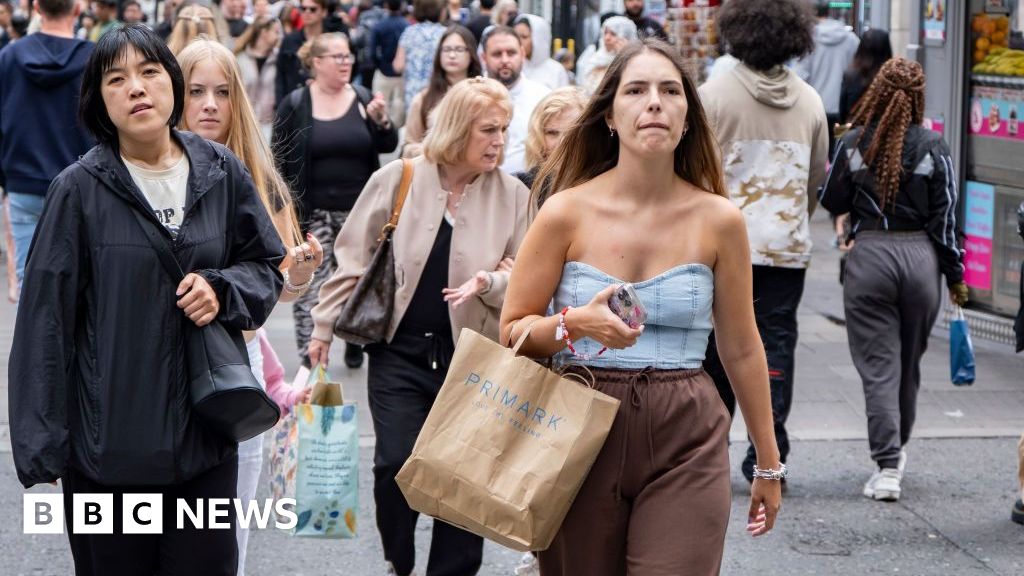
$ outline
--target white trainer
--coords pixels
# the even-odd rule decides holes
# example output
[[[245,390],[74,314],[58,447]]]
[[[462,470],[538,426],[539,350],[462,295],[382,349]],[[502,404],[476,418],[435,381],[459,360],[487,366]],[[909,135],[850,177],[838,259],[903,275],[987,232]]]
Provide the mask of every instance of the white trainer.
[[[901,483],[902,475],[899,469],[895,468],[884,468],[873,474],[865,485],[863,491],[863,496],[876,500],[893,502],[898,501],[901,495]]]

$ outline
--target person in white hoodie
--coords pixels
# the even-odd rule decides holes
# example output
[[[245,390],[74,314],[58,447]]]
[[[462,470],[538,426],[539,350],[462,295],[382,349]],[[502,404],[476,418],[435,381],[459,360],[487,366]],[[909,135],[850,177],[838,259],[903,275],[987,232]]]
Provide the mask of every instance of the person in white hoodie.
[[[809,55],[799,61],[795,67],[801,78],[808,82],[820,95],[830,120],[835,121],[838,116],[843,74],[851,64],[860,42],[859,38],[845,23],[828,17],[829,2],[819,0],[817,6],[818,22],[814,28],[814,49]]]
[[[520,39],[524,54],[523,76],[546,86],[552,90],[569,85],[568,73],[563,66],[550,57],[551,51],[552,35],[550,25],[541,17],[531,14],[521,14],[514,19],[513,28]]]
[[[826,175],[828,126],[822,101],[814,89],[783,64],[812,50],[814,17],[802,4],[807,0],[731,0],[721,8],[718,21],[720,31],[739,63],[731,70],[709,79],[699,90],[706,115],[718,139],[728,193],[746,219],[753,269],[753,289],[755,317],[767,355],[775,432],[782,463],[786,461],[790,448],[785,426],[792,402],[797,331],[797,312],[811,255],[809,219],[815,206],[816,192]],[[732,413],[735,404],[712,339],[705,365]],[[752,444],[740,469],[750,482],[757,456]]]

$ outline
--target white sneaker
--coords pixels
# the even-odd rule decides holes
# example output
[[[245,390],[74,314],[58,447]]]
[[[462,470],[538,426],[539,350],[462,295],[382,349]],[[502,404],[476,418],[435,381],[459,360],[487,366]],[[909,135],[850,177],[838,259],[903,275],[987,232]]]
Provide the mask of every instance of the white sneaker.
[[[538,559],[531,553],[525,553],[521,559],[519,565],[515,568],[514,573],[517,576],[540,576]]]
[[[901,493],[901,481],[902,475],[899,469],[895,468],[884,468],[873,474],[865,485],[863,491],[864,496],[875,500],[895,502],[899,500]]]

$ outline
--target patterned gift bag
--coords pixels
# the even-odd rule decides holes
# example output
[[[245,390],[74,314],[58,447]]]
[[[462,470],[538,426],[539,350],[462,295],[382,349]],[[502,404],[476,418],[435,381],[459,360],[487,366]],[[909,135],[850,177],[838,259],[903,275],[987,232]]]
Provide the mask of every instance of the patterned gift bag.
[[[358,465],[359,459],[357,406],[353,403],[345,403],[340,383],[329,382],[326,373],[320,366],[313,370],[318,380],[314,386],[310,403],[297,406],[295,412],[297,436],[296,467],[294,485],[298,522],[293,532],[295,536],[322,538],[355,538],[358,504]]]

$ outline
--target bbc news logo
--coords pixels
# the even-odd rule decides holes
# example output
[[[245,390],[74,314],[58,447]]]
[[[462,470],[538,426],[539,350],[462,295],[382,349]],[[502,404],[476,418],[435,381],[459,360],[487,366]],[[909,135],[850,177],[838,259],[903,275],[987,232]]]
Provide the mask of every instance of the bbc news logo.
[[[229,513],[234,508],[237,524],[242,527],[266,529],[271,521],[271,516],[275,516],[274,527],[288,531],[297,525],[298,519],[294,511],[295,500],[289,498],[243,502],[238,499],[214,498],[205,500],[177,499],[174,512],[176,528],[180,530],[186,527],[201,529],[230,529]],[[121,499],[121,533],[126,534],[162,534],[164,526],[164,497],[160,494],[122,494]],[[114,534],[114,494],[75,493],[73,497],[72,534]],[[28,534],[62,534],[65,524],[63,494],[24,494],[23,503],[24,522],[23,533]]]

